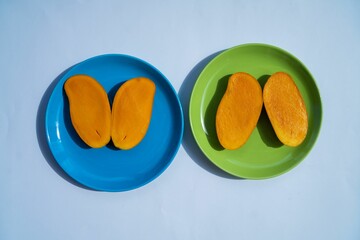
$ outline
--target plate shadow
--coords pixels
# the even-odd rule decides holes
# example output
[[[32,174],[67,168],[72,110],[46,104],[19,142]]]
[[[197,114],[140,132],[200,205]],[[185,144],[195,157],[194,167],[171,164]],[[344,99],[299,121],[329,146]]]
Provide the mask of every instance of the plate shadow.
[[[51,95],[55,87],[60,80],[73,66],[72,66],[61,73],[58,77],[54,79],[44,93],[40,101],[39,106],[37,111],[36,124],[36,131],[39,147],[45,159],[52,169],[61,177],[68,182],[78,187],[89,190],[95,191],[95,190],[87,187],[71,178],[60,166],[56,161],[48,145],[46,131],[45,127],[46,109]]]
[[[187,153],[195,163],[207,171],[211,173],[220,177],[231,179],[243,179],[232,175],[222,170],[212,163],[204,154],[198,146],[195,140],[190,127],[189,116],[189,106],[192,90],[197,79],[200,74],[207,64],[215,57],[223,51],[219,51],[212,54],[205,58],[195,65],[195,67],[189,72],[181,86],[178,93],[183,108],[184,120],[184,132],[182,144],[184,148]],[[212,105],[218,104],[221,98],[214,97],[211,102]],[[210,116],[214,114],[214,110],[207,110],[205,114]],[[219,143],[216,137],[217,143],[214,141],[209,143],[218,147],[219,147]],[[215,124],[215,120],[211,120],[205,124],[211,125]],[[223,87],[223,83],[218,86],[220,91]],[[215,129],[214,127],[209,129]]]

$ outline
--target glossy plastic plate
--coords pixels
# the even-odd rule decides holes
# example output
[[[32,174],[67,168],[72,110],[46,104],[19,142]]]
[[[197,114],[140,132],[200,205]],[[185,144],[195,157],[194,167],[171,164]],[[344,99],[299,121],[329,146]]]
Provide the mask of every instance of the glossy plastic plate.
[[[169,165],[177,152],[182,139],[183,131],[183,117],[181,105],[176,93],[168,80],[154,67],[140,59],[125,55],[112,54],[98,56],[87,60],[76,65],[66,72],[56,85],[49,100],[46,112],[45,125],[49,147],[55,159],[68,175],[80,183],[95,190],[112,191],[122,191],[134,189],[150,182],[162,173]],[[130,150],[118,150],[111,143],[100,149],[89,148],[78,136],[73,127],[70,118],[68,101],[63,89],[64,82],[71,76],[77,74],[86,74],[96,79],[107,91],[111,103],[119,86],[125,81],[132,78],[142,76],[152,79],[156,86],[152,116],[148,131],[140,144]]]
[[[309,152],[315,143],[320,130],[322,115],[322,109],[320,95],[314,79],[304,65],[295,57],[283,50],[273,46],[261,44],[245,44],[228,49],[218,55],[203,69],[194,86],[190,101],[189,112],[190,123],[195,140],[205,155],[218,167],[231,174],[239,177],[253,179],[261,179],[273,177],[288,171],[300,163]],[[215,118],[218,105],[226,89],[229,76],[234,73],[244,71],[257,78],[262,87],[270,75],[279,71],[284,71],[291,75],[298,87],[305,101],[308,113],[309,127],[307,136],[304,142],[298,147],[292,147],[284,146],[277,138],[273,130],[264,108],[256,127],[246,144],[237,150],[224,150],[217,139],[215,124]]]

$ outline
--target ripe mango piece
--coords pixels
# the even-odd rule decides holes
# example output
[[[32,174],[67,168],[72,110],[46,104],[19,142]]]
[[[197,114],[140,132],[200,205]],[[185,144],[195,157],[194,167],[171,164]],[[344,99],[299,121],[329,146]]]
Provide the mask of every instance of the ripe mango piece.
[[[269,78],[264,87],[263,96],[265,108],[268,116],[275,132],[280,141],[285,145],[294,147],[300,145],[306,137],[308,129],[308,117],[305,104],[301,94],[291,76],[283,72],[277,72]]]
[[[64,89],[69,101],[70,116],[72,124],[80,138],[89,146],[93,148],[100,148],[106,145],[110,141],[111,125],[111,113],[110,104],[106,93],[104,89],[96,80],[89,76],[85,75],[75,75],[66,80],[64,85]]]
[[[216,115],[216,131],[220,144],[226,149],[232,150],[240,147],[245,144],[255,127],[260,116],[263,102],[262,95],[262,90],[258,81],[252,76],[244,72],[240,72],[234,74],[229,78],[227,88],[219,104]]]
[[[137,77],[139,78],[134,78],[127,81],[119,88],[115,95],[112,107],[112,130],[111,135],[113,143],[117,148],[125,150],[130,149],[138,145],[145,136],[150,123],[155,92],[156,88],[155,84],[150,79],[143,77]]]

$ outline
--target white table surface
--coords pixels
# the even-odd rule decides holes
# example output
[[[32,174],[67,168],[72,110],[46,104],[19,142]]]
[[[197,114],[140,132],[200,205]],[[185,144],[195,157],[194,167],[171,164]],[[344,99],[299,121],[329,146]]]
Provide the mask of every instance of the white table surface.
[[[47,1],[43,0],[23,1],[0,0],[0,229],[0,239],[175,239],[360,239],[360,57],[360,2],[355,0],[331,1],[242,1],[211,0],[207,1],[89,1],[83,0]],[[184,140],[173,162],[161,176],[149,184],[133,191],[112,193],[87,190],[77,186],[57,172],[47,159],[48,155],[39,136],[38,121],[44,108],[42,100],[49,86],[62,71],[86,58],[105,53],[125,53],[141,58],[157,67],[170,81],[178,92],[186,114]],[[232,179],[215,168],[205,159],[195,144],[189,129],[187,113],[190,92],[204,59],[214,53],[236,45],[253,42],[266,43],[285,49],[299,58],[313,74],[320,91],[323,107],[323,123],[317,143],[303,162],[290,172],[272,179],[256,181]]]

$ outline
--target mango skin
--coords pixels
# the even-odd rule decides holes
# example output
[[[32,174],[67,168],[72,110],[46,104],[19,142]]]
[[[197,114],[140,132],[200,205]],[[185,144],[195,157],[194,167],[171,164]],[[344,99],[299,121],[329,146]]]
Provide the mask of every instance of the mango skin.
[[[143,77],[137,77],[139,78],[134,78],[127,81],[119,88],[115,95],[112,107],[112,129],[111,136],[115,147],[125,150],[131,149],[139,144],[145,136],[149,126],[151,118],[155,92],[156,88],[155,84],[150,79]]]
[[[305,140],[308,129],[308,118],[305,103],[295,83],[289,74],[282,72],[277,72],[268,79],[264,87],[263,94],[264,103],[266,111],[275,132],[279,140],[285,145],[295,147],[301,144]]]
[[[216,131],[220,143],[225,149],[232,150],[237,149],[244,145],[250,136],[257,124],[257,122],[260,116],[263,103],[261,86],[255,78],[249,74],[242,72],[234,74],[229,78],[227,88],[219,104],[216,115]]]
[[[73,127],[81,139],[89,146],[93,148],[100,148],[106,145],[111,139],[110,132],[111,134],[111,112],[110,105],[107,94],[103,87],[92,77],[85,75],[75,75],[66,80],[64,85],[64,89],[69,101],[70,116]]]

